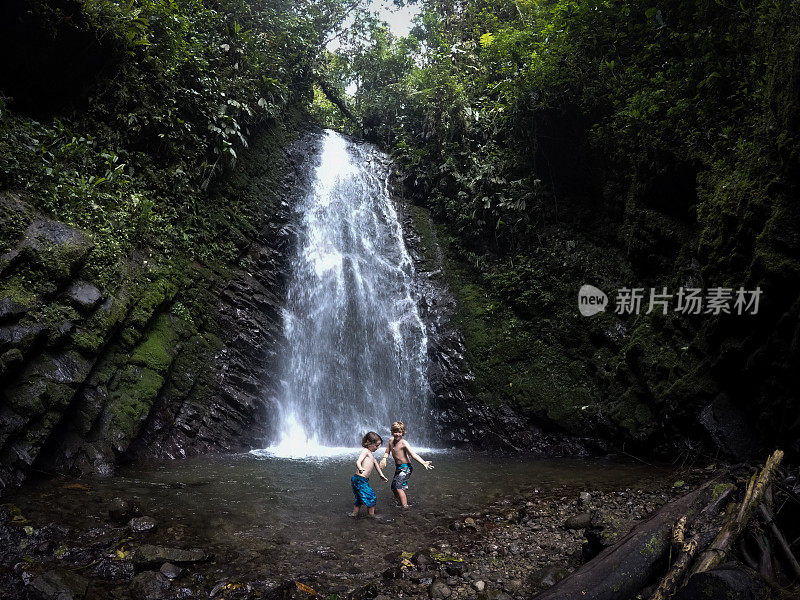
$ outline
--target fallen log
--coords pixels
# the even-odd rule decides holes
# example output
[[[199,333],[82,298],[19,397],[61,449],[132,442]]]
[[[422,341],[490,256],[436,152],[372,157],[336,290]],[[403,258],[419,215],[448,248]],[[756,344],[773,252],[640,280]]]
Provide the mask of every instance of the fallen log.
[[[535,596],[535,600],[618,600],[634,596],[646,585],[657,578],[663,571],[672,539],[673,524],[683,515],[697,513],[705,497],[704,492],[718,480],[712,479],[696,490],[661,508],[644,521],[638,524],[616,544],[604,550],[595,558],[549,589]]]

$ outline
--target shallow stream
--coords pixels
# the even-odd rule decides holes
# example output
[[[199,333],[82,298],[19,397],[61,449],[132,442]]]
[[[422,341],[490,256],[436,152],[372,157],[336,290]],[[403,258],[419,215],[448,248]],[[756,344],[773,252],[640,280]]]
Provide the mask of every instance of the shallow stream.
[[[572,500],[579,491],[665,488],[674,476],[674,469],[612,459],[544,459],[527,456],[455,451],[420,451],[424,458],[433,460],[435,470],[416,467],[410,481],[409,497],[412,507],[406,511],[394,506],[390,488],[374,472],[370,480],[378,498],[377,520],[348,518],[353,502],[349,481],[357,454],[356,448],[351,455],[298,460],[251,453],[187,459],[122,471],[111,479],[87,481],[49,479],[33,480],[11,499],[28,519],[42,524],[56,522],[85,531],[107,524],[109,507],[116,496],[135,502],[146,516],[154,517],[159,523],[157,530],[131,542],[203,548],[216,556],[219,564],[241,576],[278,580],[308,576],[355,579],[373,577],[386,568],[386,553],[418,550],[451,540],[456,534],[448,528],[453,519],[466,513],[478,514],[497,499],[540,494]],[[391,480],[392,462],[385,472]]]

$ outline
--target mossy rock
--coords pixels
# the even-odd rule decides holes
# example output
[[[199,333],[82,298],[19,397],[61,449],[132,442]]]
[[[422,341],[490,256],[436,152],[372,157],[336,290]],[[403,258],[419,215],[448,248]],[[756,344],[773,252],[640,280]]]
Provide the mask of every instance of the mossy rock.
[[[434,228],[430,218],[430,214],[428,210],[419,206],[408,204],[406,209],[412,221],[414,229],[420,237],[421,248],[423,253],[422,257],[422,268],[427,271],[432,271],[438,268],[441,260],[437,250],[439,246]]]
[[[26,230],[19,248],[26,262],[36,269],[42,271],[42,276],[54,278],[59,281],[69,279],[81,266],[95,244],[79,230],[56,221],[40,218],[34,220]]]
[[[111,394],[105,409],[107,425],[107,438],[119,452],[124,452],[135,437],[148,415],[155,400],[164,384],[164,378],[157,372],[149,368],[130,365],[122,375],[119,387]]]
[[[121,341],[126,346],[131,347],[139,341],[149,322],[156,314],[161,305],[172,300],[178,291],[175,284],[163,278],[159,278],[147,286],[141,296],[125,319],[124,328],[121,334]]]
[[[42,413],[45,409],[46,390],[47,386],[45,381],[39,377],[35,377],[14,385],[6,389],[4,393],[4,398],[7,406],[17,414],[23,417],[31,417]]]
[[[9,192],[0,192],[0,255],[15,247],[34,218],[34,212],[32,208],[17,195]]]
[[[131,356],[131,363],[147,367],[163,375],[167,372],[179,349],[180,331],[187,328],[188,323],[184,320],[166,313],[158,315],[148,330],[143,340],[136,348]]]

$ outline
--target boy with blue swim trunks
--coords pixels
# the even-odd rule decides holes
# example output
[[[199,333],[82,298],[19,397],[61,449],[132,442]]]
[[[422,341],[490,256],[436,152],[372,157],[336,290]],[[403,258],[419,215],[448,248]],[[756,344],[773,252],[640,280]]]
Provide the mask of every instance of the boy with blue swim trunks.
[[[376,432],[369,432],[362,438],[362,444],[364,448],[361,452],[357,461],[357,473],[351,477],[351,484],[355,499],[353,511],[349,516],[354,517],[358,516],[361,504],[368,508],[368,516],[374,517],[376,500],[374,492],[369,484],[368,479],[373,467],[377,467],[378,475],[385,481],[389,481],[383,474],[373,454],[382,445],[382,439]]]
[[[411,457],[424,466],[426,470],[434,468],[431,461],[425,461],[411,449],[410,445],[403,439],[407,429],[402,421],[398,421],[391,424],[392,439],[388,444],[384,455],[379,466],[385,468],[390,451],[396,463],[396,469],[391,488],[403,509],[408,508],[406,492],[408,488],[408,480],[413,470],[411,463]]]

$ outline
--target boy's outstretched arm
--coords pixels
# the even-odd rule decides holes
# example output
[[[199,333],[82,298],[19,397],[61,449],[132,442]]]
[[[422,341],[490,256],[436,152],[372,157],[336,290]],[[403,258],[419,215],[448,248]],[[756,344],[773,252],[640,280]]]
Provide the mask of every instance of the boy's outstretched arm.
[[[379,474],[380,478],[384,480],[384,481],[388,481],[388,480],[384,475],[382,472],[381,467],[377,460],[376,460],[373,455],[372,460],[374,461],[376,469]]]
[[[414,458],[418,462],[424,466],[426,470],[435,468],[430,461],[426,461],[422,459],[419,455],[415,453],[411,447],[406,442],[406,448],[413,459]]]
[[[380,462],[380,466],[381,468],[385,468],[386,466],[391,447],[391,442],[388,442],[387,445],[384,455]]]

